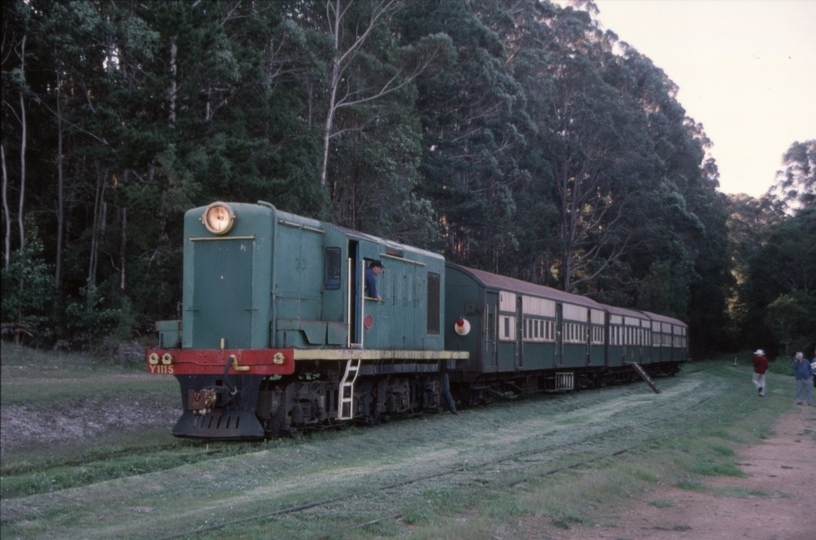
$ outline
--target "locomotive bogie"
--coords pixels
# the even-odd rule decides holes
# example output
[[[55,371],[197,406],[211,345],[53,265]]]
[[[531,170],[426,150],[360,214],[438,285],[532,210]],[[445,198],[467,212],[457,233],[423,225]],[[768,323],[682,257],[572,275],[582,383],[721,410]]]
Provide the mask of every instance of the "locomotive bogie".
[[[440,374],[389,377],[363,377],[355,384],[348,420],[338,420],[339,395],[342,391],[341,386],[336,380],[314,380],[310,381],[290,380],[268,381],[259,393],[256,413],[264,424],[267,436],[289,435],[302,431],[338,427],[352,423],[376,424],[396,417],[407,416],[427,412],[439,412],[442,408],[442,383]]]

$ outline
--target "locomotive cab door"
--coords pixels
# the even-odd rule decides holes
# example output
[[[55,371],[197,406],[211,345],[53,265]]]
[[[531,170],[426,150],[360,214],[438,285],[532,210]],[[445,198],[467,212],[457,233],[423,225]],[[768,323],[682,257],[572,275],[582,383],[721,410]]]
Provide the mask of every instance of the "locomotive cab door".
[[[359,242],[350,239],[348,247],[348,280],[347,291],[348,295],[347,306],[347,313],[349,333],[348,338],[348,347],[362,347],[362,326],[360,323],[363,306],[362,304],[363,282],[364,277],[360,255],[360,251]]]

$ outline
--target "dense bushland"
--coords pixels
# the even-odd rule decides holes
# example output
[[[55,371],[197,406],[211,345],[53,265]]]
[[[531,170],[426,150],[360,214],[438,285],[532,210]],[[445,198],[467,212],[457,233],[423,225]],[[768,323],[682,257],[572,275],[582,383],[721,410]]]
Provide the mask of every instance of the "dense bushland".
[[[643,55],[600,26],[591,0],[565,7],[533,0],[429,0],[287,1],[191,0],[127,2],[88,0],[12,0],[3,4],[2,71],[2,136],[4,240],[2,324],[5,338],[80,348],[150,333],[155,319],[176,318],[180,293],[182,216],[186,209],[218,200],[271,201],[279,208],[438,251],[456,262],[592,296],[600,301],[668,314],[690,322],[693,355],[743,346],[788,350],[814,342],[814,168],[816,141],[795,142],[788,151],[774,192],[759,200],[719,194],[717,164],[706,155],[710,144],[701,122],[686,116],[670,77]]]

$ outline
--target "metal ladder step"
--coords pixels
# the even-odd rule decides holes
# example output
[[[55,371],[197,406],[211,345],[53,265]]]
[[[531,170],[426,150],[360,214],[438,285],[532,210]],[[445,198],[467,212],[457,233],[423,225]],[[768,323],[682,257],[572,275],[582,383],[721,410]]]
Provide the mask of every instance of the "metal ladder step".
[[[632,366],[635,370],[647,384],[651,387],[653,391],[657,394],[661,393],[661,391],[638,362],[629,362],[628,364]]]
[[[338,398],[337,420],[349,420],[353,418],[354,384],[359,373],[361,362],[361,358],[348,358],[344,375],[340,383]]]

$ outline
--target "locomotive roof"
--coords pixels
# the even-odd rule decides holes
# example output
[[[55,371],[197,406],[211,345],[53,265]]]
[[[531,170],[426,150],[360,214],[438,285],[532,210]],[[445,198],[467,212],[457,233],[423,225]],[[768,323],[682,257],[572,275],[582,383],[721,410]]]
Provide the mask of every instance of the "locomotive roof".
[[[562,291],[545,286],[534,284],[521,280],[499,275],[484,271],[461,266],[453,263],[447,263],[448,266],[469,274],[480,283],[486,287],[519,292],[548,299],[558,300],[590,308],[603,310],[608,307],[590,298]]]
[[[356,230],[328,222],[324,222],[275,209],[275,211],[279,217],[292,222],[305,224],[313,228],[330,227],[346,235],[369,241],[373,243],[402,250],[406,254],[410,254],[413,256],[421,255],[428,258],[441,260],[445,259],[440,255],[423,249],[389,240]],[[397,257],[397,259],[408,259],[405,257]],[[384,263],[387,268],[387,261]]]
[[[413,246],[401,243],[375,236],[352,229],[347,228],[339,225],[329,223],[325,223],[324,226],[332,227],[349,236],[364,239],[384,246],[401,250],[406,254],[419,255],[429,258],[443,261],[444,257],[437,253]],[[396,257],[396,259],[408,259],[404,257]],[[387,267],[387,261],[382,262]]]

